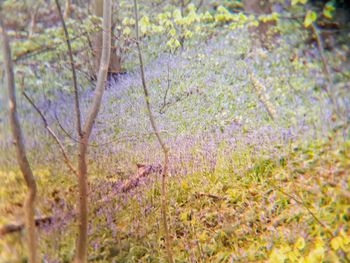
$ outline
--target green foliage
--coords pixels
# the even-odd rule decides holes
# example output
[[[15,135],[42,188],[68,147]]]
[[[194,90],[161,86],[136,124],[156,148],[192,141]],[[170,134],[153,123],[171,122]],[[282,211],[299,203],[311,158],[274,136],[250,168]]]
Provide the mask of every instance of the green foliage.
[[[306,4],[307,0],[292,0],[292,4],[291,2],[292,6],[296,5],[300,3],[301,4]]]
[[[323,9],[322,14],[325,17],[329,19],[332,19],[333,17],[333,13],[335,9],[334,4],[334,2],[332,1],[328,2],[327,2]]]
[[[312,11],[309,10],[306,14],[304,21],[304,25],[306,28],[310,26],[317,18],[317,16],[316,12]]]

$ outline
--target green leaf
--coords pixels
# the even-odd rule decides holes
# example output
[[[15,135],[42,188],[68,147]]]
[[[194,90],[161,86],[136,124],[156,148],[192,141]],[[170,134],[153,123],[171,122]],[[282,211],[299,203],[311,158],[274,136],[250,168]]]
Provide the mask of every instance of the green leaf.
[[[334,3],[333,2],[330,2],[326,3],[326,4],[324,8],[326,10],[331,12],[335,10]]]
[[[333,2],[330,2],[326,3],[326,4],[323,9],[323,13],[322,11],[323,16],[329,19],[331,19],[333,16],[333,12],[335,9]]]
[[[312,11],[309,10],[306,15],[304,21],[304,25],[306,28],[310,26],[317,18],[317,16],[316,12]]]
[[[291,6],[292,5],[293,6],[299,4],[297,3],[306,4],[307,0],[292,0]]]
[[[130,35],[131,31],[130,27],[125,27],[123,31],[123,35]]]
[[[331,19],[333,16],[331,12],[325,9],[324,8],[322,15],[323,13],[323,16],[329,19]]]

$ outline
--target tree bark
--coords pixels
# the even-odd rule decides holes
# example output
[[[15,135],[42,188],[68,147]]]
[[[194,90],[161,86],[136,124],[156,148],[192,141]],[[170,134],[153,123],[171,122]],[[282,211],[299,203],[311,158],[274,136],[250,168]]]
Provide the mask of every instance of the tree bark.
[[[262,47],[267,49],[271,49],[277,33],[273,32],[274,25],[275,27],[277,22],[273,21],[265,22],[259,21],[259,25],[256,27],[250,27],[249,30],[251,37],[252,43],[254,47]],[[242,0],[244,7],[244,11],[250,14],[256,15],[256,16],[260,15],[269,14],[272,12],[272,3],[268,0]]]
[[[92,42],[92,46],[94,59],[93,63],[95,72],[96,75],[98,72],[101,58],[102,50],[101,48],[102,46],[103,31],[99,31],[93,34]],[[117,47],[113,46],[111,46],[111,53],[109,65],[108,70],[108,72],[113,73],[117,73],[122,71],[121,66],[121,58],[117,53]],[[95,0],[94,3],[94,11],[96,16],[101,17],[102,17],[103,4],[103,0]],[[109,31],[112,37],[112,33],[110,29]]]
[[[37,189],[36,182],[26,155],[26,151],[17,111],[13,65],[8,37],[2,21],[2,16],[0,13],[0,29],[3,41],[3,55],[7,89],[9,100],[9,119],[12,132],[13,142],[15,146],[17,155],[17,161],[18,163],[28,189],[24,203],[25,225],[27,232],[28,263],[35,263],[39,262],[39,259],[37,251],[37,238],[35,226],[34,211]]]
[[[71,15],[71,10],[72,12],[71,7],[71,0],[66,0],[65,3],[64,18],[69,18]]]
[[[83,133],[79,143],[78,178],[79,200],[79,233],[77,239],[75,261],[77,263],[85,263],[87,260],[87,245],[88,210],[87,197],[88,193],[87,172],[87,165],[86,158],[88,147],[89,138],[93,127],[93,125],[99,111],[103,94],[105,87],[105,82],[107,77],[109,61],[110,61],[111,40],[111,36],[110,32],[111,28],[111,0],[104,0],[103,5],[103,31],[102,52],[96,87],[91,106],[83,128]]]
[[[11,224],[6,224],[0,227],[0,237],[2,237],[9,234],[15,233],[21,231],[25,228],[25,224],[23,223],[9,223]],[[52,217],[41,217],[43,218],[39,218],[35,219],[35,226],[38,227],[45,224],[51,224],[53,219]]]

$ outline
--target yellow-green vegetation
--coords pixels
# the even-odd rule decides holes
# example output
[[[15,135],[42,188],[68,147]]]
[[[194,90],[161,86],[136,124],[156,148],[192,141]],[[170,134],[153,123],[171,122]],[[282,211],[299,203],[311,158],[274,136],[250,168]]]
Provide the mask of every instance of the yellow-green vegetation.
[[[334,141],[330,137],[328,141],[294,145],[277,159],[266,158],[245,147],[226,155],[219,152],[214,170],[194,173],[169,178],[168,196],[170,196],[169,217],[173,251],[177,262],[186,262],[192,258],[203,262],[258,261],[281,262],[345,262],[350,259],[350,233],[349,224],[350,216],[349,195],[350,141]],[[107,181],[116,182],[115,177],[102,182],[106,190],[99,193],[92,193],[90,198],[94,200],[90,208],[92,232],[90,238],[90,258],[92,262],[142,262],[157,262],[164,258],[164,240],[159,231],[160,210],[160,192],[158,179],[154,179],[139,188],[131,194],[114,195]],[[75,193],[74,183],[68,177],[48,169],[34,169],[37,176],[41,199],[38,204],[38,210],[44,215],[58,215],[52,210],[57,209],[62,213],[66,213],[67,208],[74,207]],[[13,171],[1,171],[1,212],[6,215],[6,221],[2,218],[1,224],[13,220],[16,213],[21,213],[20,207],[22,189],[14,186],[23,179]],[[74,239],[74,219],[70,219],[64,227],[65,233],[55,230],[56,245],[45,241],[53,238],[52,234],[42,231],[41,250],[46,253],[58,254],[67,260],[71,257]],[[1,240],[1,257],[11,259],[11,253],[21,251],[17,238],[22,233]],[[91,187],[101,190],[101,179],[106,175],[100,174],[91,181]],[[46,207],[50,202],[53,209]],[[100,213],[105,207],[107,212]]]

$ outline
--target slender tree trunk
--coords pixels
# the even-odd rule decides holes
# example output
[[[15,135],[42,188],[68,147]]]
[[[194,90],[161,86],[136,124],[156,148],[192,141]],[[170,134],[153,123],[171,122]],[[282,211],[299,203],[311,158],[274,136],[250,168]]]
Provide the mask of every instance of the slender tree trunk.
[[[71,0],[66,0],[65,3],[64,18],[69,18],[71,15],[71,10],[72,12],[71,7]]]
[[[256,27],[250,27],[249,30],[251,36],[251,40],[254,47],[261,47],[271,49],[274,41],[277,34],[273,31],[276,24],[275,20],[267,22],[259,21],[259,25]],[[256,15],[256,16],[260,15],[269,14],[272,12],[272,2],[268,0],[242,0],[244,7],[244,11],[250,14]]]
[[[81,115],[79,101],[79,95],[77,79],[75,67],[75,63],[74,61],[70,38],[69,35],[64,18],[62,14],[61,8],[58,0],[55,0],[59,15],[61,22],[65,35],[68,51],[71,68],[73,81],[74,97],[74,101],[76,117],[76,126],[77,132],[80,138],[82,136],[81,119]]]
[[[94,32],[92,41],[94,61],[93,62],[95,71],[95,75],[98,72],[101,58],[102,51],[101,46],[102,48],[102,38],[103,34],[102,31],[99,31],[95,33]],[[122,71],[121,66],[121,58],[117,53],[117,48],[111,45],[111,52],[109,65],[108,70],[108,72],[115,73],[121,72]],[[103,9],[103,0],[94,0],[94,11],[96,16],[101,17],[102,17]],[[110,33],[112,37],[112,33],[110,29]]]
[[[166,185],[166,178],[168,171],[169,156],[169,152],[168,148],[166,144],[163,140],[158,129],[151,107],[149,93],[147,88],[142,54],[140,46],[138,18],[138,13],[137,0],[134,0],[134,9],[135,17],[136,25],[135,23],[136,39],[136,43],[137,47],[140,66],[141,76],[141,80],[145,98],[147,110],[152,128],[161,147],[164,154],[164,162],[161,177],[162,175],[161,184],[161,215],[164,233],[165,239],[165,245],[167,253],[168,261],[170,263],[174,262],[172,253],[171,244],[171,240],[168,228],[167,221],[167,208]]]
[[[0,15],[0,29],[3,41],[2,45],[3,47],[3,55],[7,89],[9,100],[9,114],[10,124],[12,132],[13,142],[16,148],[18,164],[25,180],[28,190],[24,203],[25,225],[27,232],[28,262],[31,263],[36,263],[40,261],[37,253],[37,239],[35,226],[34,211],[35,202],[37,190],[35,179],[28,161],[21,129],[17,112],[17,108],[15,90],[15,84],[13,66],[9,42],[6,31],[4,27],[1,13]]]
[[[87,260],[87,252],[88,242],[87,238],[88,218],[88,207],[87,198],[88,194],[87,169],[86,157],[88,148],[88,144],[93,125],[99,111],[104,90],[108,71],[108,67],[110,59],[111,41],[111,36],[110,32],[111,28],[111,0],[104,0],[103,5],[103,31],[102,52],[96,87],[91,106],[83,129],[83,133],[79,143],[78,179],[79,199],[79,230],[76,248],[75,263],[85,263]]]
[[[37,30],[37,24],[36,22],[37,18],[37,14],[39,10],[39,6],[35,5],[33,9],[31,10],[32,12],[30,15],[30,36],[34,35],[34,34]]]
[[[79,202],[79,233],[77,241],[76,254],[75,263],[81,263],[86,262],[88,241],[87,238],[88,214],[87,199],[88,194],[87,173],[86,155],[87,149],[87,142],[85,135],[79,144],[79,150],[78,173],[78,180]]]

